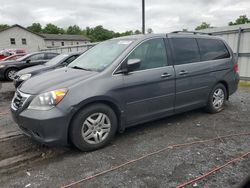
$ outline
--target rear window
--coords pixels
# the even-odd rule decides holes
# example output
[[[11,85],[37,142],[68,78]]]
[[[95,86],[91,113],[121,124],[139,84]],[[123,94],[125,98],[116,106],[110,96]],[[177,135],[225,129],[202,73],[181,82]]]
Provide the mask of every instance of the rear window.
[[[197,39],[198,44],[200,49],[201,56],[201,60],[204,61],[214,60],[219,59],[229,58],[230,56],[229,52],[225,45],[221,40],[211,39]]]
[[[173,54],[175,63],[175,65],[179,65],[184,64],[196,62],[200,61],[200,55],[197,43],[195,39],[191,38],[173,38],[171,40],[170,39],[173,50]]]

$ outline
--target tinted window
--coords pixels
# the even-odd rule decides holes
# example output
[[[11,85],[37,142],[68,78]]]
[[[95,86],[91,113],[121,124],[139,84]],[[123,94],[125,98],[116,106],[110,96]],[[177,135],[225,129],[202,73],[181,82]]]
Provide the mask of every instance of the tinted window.
[[[57,56],[59,54],[49,53],[47,54],[46,55],[46,59],[51,59]]]
[[[210,60],[214,60],[218,59],[229,58],[230,56],[230,55],[225,45],[222,41],[213,39],[197,39],[201,54],[201,60],[205,61]]]
[[[27,58],[32,61],[43,60],[44,60],[44,54],[37,54],[33,55],[31,57]]]
[[[166,66],[167,64],[167,56],[164,41],[163,39],[152,39],[145,42],[140,45],[129,55],[128,60],[131,59],[140,59],[141,61],[141,65],[139,69],[137,70],[142,70],[160,67]]]
[[[173,50],[173,54],[175,62],[176,66],[177,65],[196,62],[200,61],[200,55],[197,43],[195,39],[189,38],[174,38],[170,40]]]
[[[80,56],[78,55],[74,55],[76,56],[72,56],[66,60],[65,60],[64,64],[68,65],[70,63],[76,59],[76,58]]]
[[[46,65],[50,66],[55,65],[62,61],[70,55],[67,54],[61,54],[52,59],[47,62]]]

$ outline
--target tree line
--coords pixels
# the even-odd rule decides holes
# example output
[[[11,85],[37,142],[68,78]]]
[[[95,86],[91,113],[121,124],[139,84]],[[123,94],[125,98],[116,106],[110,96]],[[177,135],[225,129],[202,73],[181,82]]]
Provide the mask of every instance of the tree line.
[[[243,24],[250,23],[250,19],[245,15],[241,15],[234,21],[232,21],[227,24],[230,26]],[[204,22],[202,22],[201,25],[198,26],[194,29],[196,30],[200,30],[210,28],[214,28],[214,26],[211,26],[211,24]]]
[[[77,25],[70,26],[66,28],[62,28],[55,25],[51,23],[46,24],[43,28],[40,23],[32,23],[31,25],[27,27],[27,29],[33,32],[43,34],[65,34],[78,35],[82,35],[87,37],[92,41],[90,42],[95,42],[102,41],[113,38],[118,37],[124,36],[137,34],[141,34],[142,33],[138,30],[133,31],[131,30],[123,32],[115,32],[111,30],[109,30],[105,28],[101,25],[99,25],[95,27],[87,27],[84,29],[81,28]],[[5,24],[0,24],[0,30],[10,27],[9,25]],[[151,29],[147,31],[151,32]]]
[[[66,28],[62,28],[55,25],[51,23],[46,24],[43,28],[40,23],[32,23],[31,25],[26,28],[31,31],[36,33],[57,34],[63,34],[82,35],[88,37],[91,41],[92,42],[97,42],[102,41],[113,38],[118,37],[137,34],[141,34],[141,31],[137,30],[133,31],[131,30],[123,32],[115,32],[111,30],[105,28],[101,25],[99,25],[95,27],[87,27],[83,29],[81,28],[77,25],[73,25]],[[228,24],[229,26],[234,25],[249,23],[250,23],[250,19],[245,15],[241,15],[234,21],[229,22]],[[200,26],[199,24],[195,29],[196,30],[200,30],[209,28],[213,28],[210,23],[202,22]],[[5,24],[0,24],[0,30],[10,27],[9,25]],[[153,31],[150,27],[147,31],[147,33],[152,33]],[[187,31],[187,29],[183,29],[183,31]]]

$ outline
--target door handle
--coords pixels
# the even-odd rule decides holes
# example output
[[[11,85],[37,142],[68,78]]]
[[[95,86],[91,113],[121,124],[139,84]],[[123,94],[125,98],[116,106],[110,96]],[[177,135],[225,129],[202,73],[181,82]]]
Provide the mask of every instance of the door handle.
[[[171,74],[167,73],[163,73],[161,76],[162,78],[166,78],[172,76]]]
[[[185,71],[183,70],[179,72],[179,75],[187,75],[188,73],[188,71]]]

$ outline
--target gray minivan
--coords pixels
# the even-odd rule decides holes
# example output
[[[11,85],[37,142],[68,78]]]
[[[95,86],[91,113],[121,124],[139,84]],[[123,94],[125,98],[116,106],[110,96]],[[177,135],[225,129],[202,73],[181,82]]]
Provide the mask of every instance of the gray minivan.
[[[81,150],[86,151],[97,149],[107,144],[118,131],[122,132],[127,127],[164,117],[190,110],[205,107],[208,112],[215,113],[222,111],[225,102],[237,89],[239,79],[238,66],[231,49],[221,38],[198,34],[170,33],[164,34],[137,35],[113,39],[100,43],[89,50],[74,61],[67,67],[42,74],[28,80],[19,87],[12,101],[11,109],[14,120],[25,134],[42,143],[49,145],[53,144],[66,145],[71,143]]]

